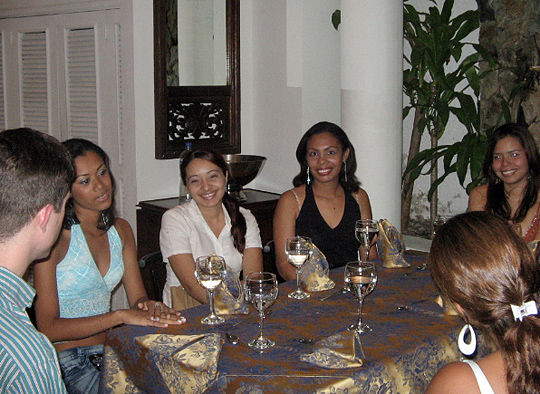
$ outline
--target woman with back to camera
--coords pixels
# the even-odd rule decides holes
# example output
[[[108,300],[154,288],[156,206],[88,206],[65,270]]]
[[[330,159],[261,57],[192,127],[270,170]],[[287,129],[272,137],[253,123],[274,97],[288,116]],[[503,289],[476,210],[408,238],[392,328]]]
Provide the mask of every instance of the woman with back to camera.
[[[460,334],[459,346],[465,354],[474,353],[476,345],[476,338],[468,344],[462,337],[466,331],[478,329],[494,343],[497,350],[476,362],[453,362],[442,368],[434,377],[427,390],[427,394],[461,393],[529,394],[540,393],[540,318],[538,314],[538,291],[540,287],[540,279],[536,261],[523,239],[499,216],[486,212],[469,212],[454,217],[441,227],[434,237],[429,256],[431,275],[442,295],[454,305],[459,314],[467,324]]]
[[[45,261],[35,264],[34,281],[37,294],[35,306],[38,328],[55,344],[65,384],[69,393],[98,393],[100,378],[100,364],[107,330],[121,324],[129,324],[160,327],[184,323],[185,319],[178,313],[154,301],[149,300],[143,285],[136,256],[135,240],[129,223],[123,219],[115,217],[114,208],[115,183],[110,170],[108,156],[100,147],[85,139],[72,139],[64,142],[74,161],[76,176],[71,185],[71,198],[67,201],[63,227],[59,238],[50,255]],[[121,280],[124,286],[131,309],[111,310],[111,294]]]
[[[328,122],[319,122],[310,128],[301,139],[296,150],[296,157],[300,165],[300,172],[293,180],[294,188],[285,192],[280,198],[274,216],[274,238],[278,271],[285,280],[295,279],[295,269],[287,260],[285,254],[285,245],[286,239],[297,235],[310,237],[312,241],[326,257],[330,268],[338,267],[358,258],[359,242],[355,239],[355,220],[373,218],[368,194],[362,189],[355,175],[357,165],[354,148],[343,130],[335,124]],[[374,245],[370,251],[370,258],[376,257],[376,248]]]
[[[500,126],[492,136],[483,164],[483,175],[488,184],[478,186],[470,192],[468,211],[486,211],[498,214],[514,225],[514,229],[524,237],[527,243],[540,238],[540,155],[534,140],[527,127],[513,123]]]
[[[252,213],[238,204],[227,192],[228,167],[222,155],[210,150],[196,150],[188,153],[184,159],[180,168],[182,181],[186,186],[192,199],[188,202],[170,209],[163,215],[160,234],[160,247],[164,260],[168,261],[167,268],[167,279],[163,293],[163,299],[179,309],[207,302],[206,291],[195,279],[195,258],[214,253],[224,258],[228,267],[239,275],[241,271],[245,277],[252,272],[262,271],[262,248],[258,225]],[[189,297],[186,301],[185,291]]]

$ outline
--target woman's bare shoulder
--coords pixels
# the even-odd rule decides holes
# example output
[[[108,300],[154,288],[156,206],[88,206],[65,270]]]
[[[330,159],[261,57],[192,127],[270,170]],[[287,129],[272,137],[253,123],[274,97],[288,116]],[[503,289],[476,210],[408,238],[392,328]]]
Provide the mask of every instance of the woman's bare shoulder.
[[[484,184],[476,187],[472,190],[469,196],[468,207],[468,211],[481,211],[485,210],[487,199],[487,195],[488,185]]]
[[[305,185],[301,185],[292,189],[290,189],[284,192],[280,197],[280,202],[282,201],[287,204],[293,203],[298,206],[298,202],[302,203],[305,198]]]
[[[444,394],[479,393],[476,378],[470,366],[463,362],[452,362],[442,368],[436,373],[424,394]]]

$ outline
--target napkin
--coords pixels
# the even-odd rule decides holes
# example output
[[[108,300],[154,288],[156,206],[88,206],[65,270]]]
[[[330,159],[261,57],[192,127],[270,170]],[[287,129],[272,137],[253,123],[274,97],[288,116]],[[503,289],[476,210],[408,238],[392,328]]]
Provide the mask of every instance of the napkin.
[[[215,297],[214,304],[216,309],[216,313],[221,315],[228,314],[249,314],[249,309],[245,302],[243,286],[241,285],[238,274],[228,268],[227,268],[224,274],[222,283],[218,288]]]
[[[333,335],[315,343],[310,354],[301,354],[300,359],[305,362],[313,364],[323,368],[334,369],[352,368],[361,367],[365,362],[362,348],[359,336],[356,332],[344,331]]]
[[[311,246],[313,253],[309,260],[300,270],[300,281],[307,292],[317,292],[329,290],[335,287],[335,282],[329,278],[329,265],[324,254],[320,251],[316,245],[312,243]]]
[[[221,315],[234,314],[245,314],[249,313],[248,307],[245,303],[243,290],[237,273],[227,267],[223,275],[223,280],[221,285],[216,289],[214,302],[216,313]],[[171,287],[171,294],[173,302],[173,308],[177,310],[184,310],[202,304],[189,295],[187,291],[181,286]]]
[[[439,306],[443,308],[445,314],[447,315],[456,316],[454,315],[459,315],[453,304],[449,301],[445,299],[443,299],[439,294],[435,300],[435,301]]]
[[[221,349],[221,337],[219,333],[212,333],[208,334],[186,335],[152,334],[136,337],[135,344],[147,349],[156,360],[156,364],[159,370],[160,374],[171,393],[202,393],[216,377],[218,360]]]
[[[377,241],[377,245],[380,257],[383,263],[383,267],[388,268],[397,268],[410,267],[410,264],[406,261],[404,256],[405,250],[405,244],[402,236],[399,232],[396,227],[392,225],[387,219],[382,219],[378,221],[379,229],[379,235]]]

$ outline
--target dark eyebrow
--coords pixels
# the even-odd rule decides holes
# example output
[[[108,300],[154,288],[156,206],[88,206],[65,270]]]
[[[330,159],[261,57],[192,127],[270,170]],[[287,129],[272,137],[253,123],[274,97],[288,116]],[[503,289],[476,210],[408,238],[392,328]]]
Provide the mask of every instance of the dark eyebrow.
[[[89,173],[86,173],[82,174],[76,175],[75,180],[76,180],[81,177],[86,177],[90,175]],[[103,161],[100,166],[98,166],[97,170],[96,168],[96,172],[100,170],[101,169],[103,168],[101,167],[106,167],[105,163]]]

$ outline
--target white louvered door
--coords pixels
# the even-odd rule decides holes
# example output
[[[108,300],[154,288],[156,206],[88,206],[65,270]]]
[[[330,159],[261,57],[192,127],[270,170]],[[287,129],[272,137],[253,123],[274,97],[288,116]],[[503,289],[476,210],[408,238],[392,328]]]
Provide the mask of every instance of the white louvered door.
[[[122,95],[120,50],[121,46],[120,28],[117,9],[105,11],[83,12],[69,14],[0,19],[1,48],[0,67],[2,72],[0,123],[1,128],[30,127],[49,133],[61,140],[72,138],[85,138],[98,144],[109,154],[118,188],[117,193],[117,210],[123,215],[123,197],[124,183],[123,170]]]

